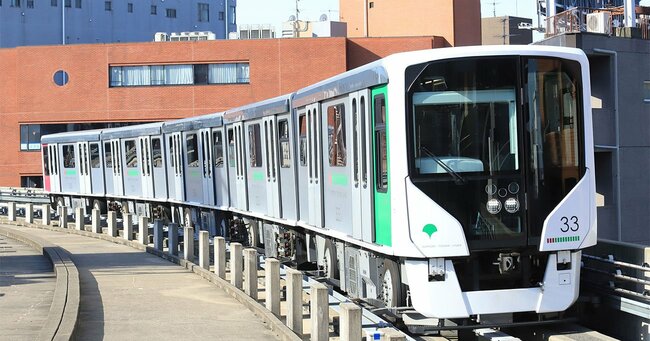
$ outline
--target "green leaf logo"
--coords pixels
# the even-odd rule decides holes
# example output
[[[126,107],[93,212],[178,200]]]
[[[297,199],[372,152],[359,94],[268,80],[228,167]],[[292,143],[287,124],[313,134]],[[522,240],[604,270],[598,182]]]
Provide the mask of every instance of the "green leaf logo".
[[[424,226],[422,231],[428,235],[430,239],[434,233],[438,231],[436,226],[433,224],[428,224]]]

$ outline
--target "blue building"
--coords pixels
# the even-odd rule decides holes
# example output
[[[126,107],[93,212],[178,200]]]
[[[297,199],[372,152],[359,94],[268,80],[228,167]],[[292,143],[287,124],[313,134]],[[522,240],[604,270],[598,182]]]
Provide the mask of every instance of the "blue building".
[[[212,31],[219,40],[227,37],[229,32],[236,32],[236,0],[57,0],[0,0],[0,48],[31,45],[74,44],[153,41],[155,32]]]

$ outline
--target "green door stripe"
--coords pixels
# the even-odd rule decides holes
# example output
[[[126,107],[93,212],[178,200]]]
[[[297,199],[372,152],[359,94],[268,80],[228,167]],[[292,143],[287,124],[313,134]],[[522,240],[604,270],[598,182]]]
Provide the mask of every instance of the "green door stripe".
[[[390,183],[390,170],[389,125],[387,86],[383,85],[373,89],[371,93],[372,113],[371,117],[372,123],[373,148],[374,178],[373,190],[374,192],[375,242],[381,245],[392,246],[391,216],[391,211],[390,194],[391,190]],[[376,139],[374,115],[375,111],[375,96],[383,94],[386,107],[386,123],[385,121],[386,133],[387,163],[388,167],[387,172],[388,186],[385,193],[377,191],[377,181],[378,183],[377,172],[378,167],[377,152],[378,148]]]

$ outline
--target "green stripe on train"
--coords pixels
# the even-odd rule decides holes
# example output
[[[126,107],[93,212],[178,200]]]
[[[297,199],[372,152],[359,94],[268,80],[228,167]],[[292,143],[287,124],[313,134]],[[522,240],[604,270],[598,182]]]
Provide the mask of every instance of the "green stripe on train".
[[[139,176],[140,174],[139,170],[137,169],[128,169],[127,172],[127,176]]]
[[[343,186],[347,186],[348,184],[348,178],[346,175],[342,174],[331,174],[331,183],[334,185]]]
[[[253,171],[252,174],[252,180],[255,181],[264,181],[265,176],[263,171]]]
[[[375,228],[375,242],[381,245],[392,246],[391,218],[390,187],[390,167],[386,169],[388,185],[386,192],[378,192],[376,183],[380,180],[376,178],[378,165],[377,154],[377,140],[375,130],[375,123],[373,118],[373,160],[375,172],[374,186],[374,206]],[[385,100],[386,110],[385,114],[386,120],[386,138],[387,160],[387,165],[390,165],[389,140],[389,121],[387,87],[388,86],[384,85],[373,89],[371,93],[372,112],[375,113],[375,96],[383,94]],[[375,117],[375,114],[369,117]]]

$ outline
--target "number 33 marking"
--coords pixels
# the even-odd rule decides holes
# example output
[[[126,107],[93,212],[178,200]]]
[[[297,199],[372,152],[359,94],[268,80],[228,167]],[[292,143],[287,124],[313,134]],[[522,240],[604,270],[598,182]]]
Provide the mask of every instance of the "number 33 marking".
[[[562,232],[567,232],[570,230],[574,232],[578,231],[579,229],[578,217],[576,216],[572,216],[568,218],[564,216],[559,220],[561,220],[564,226],[560,228]]]

